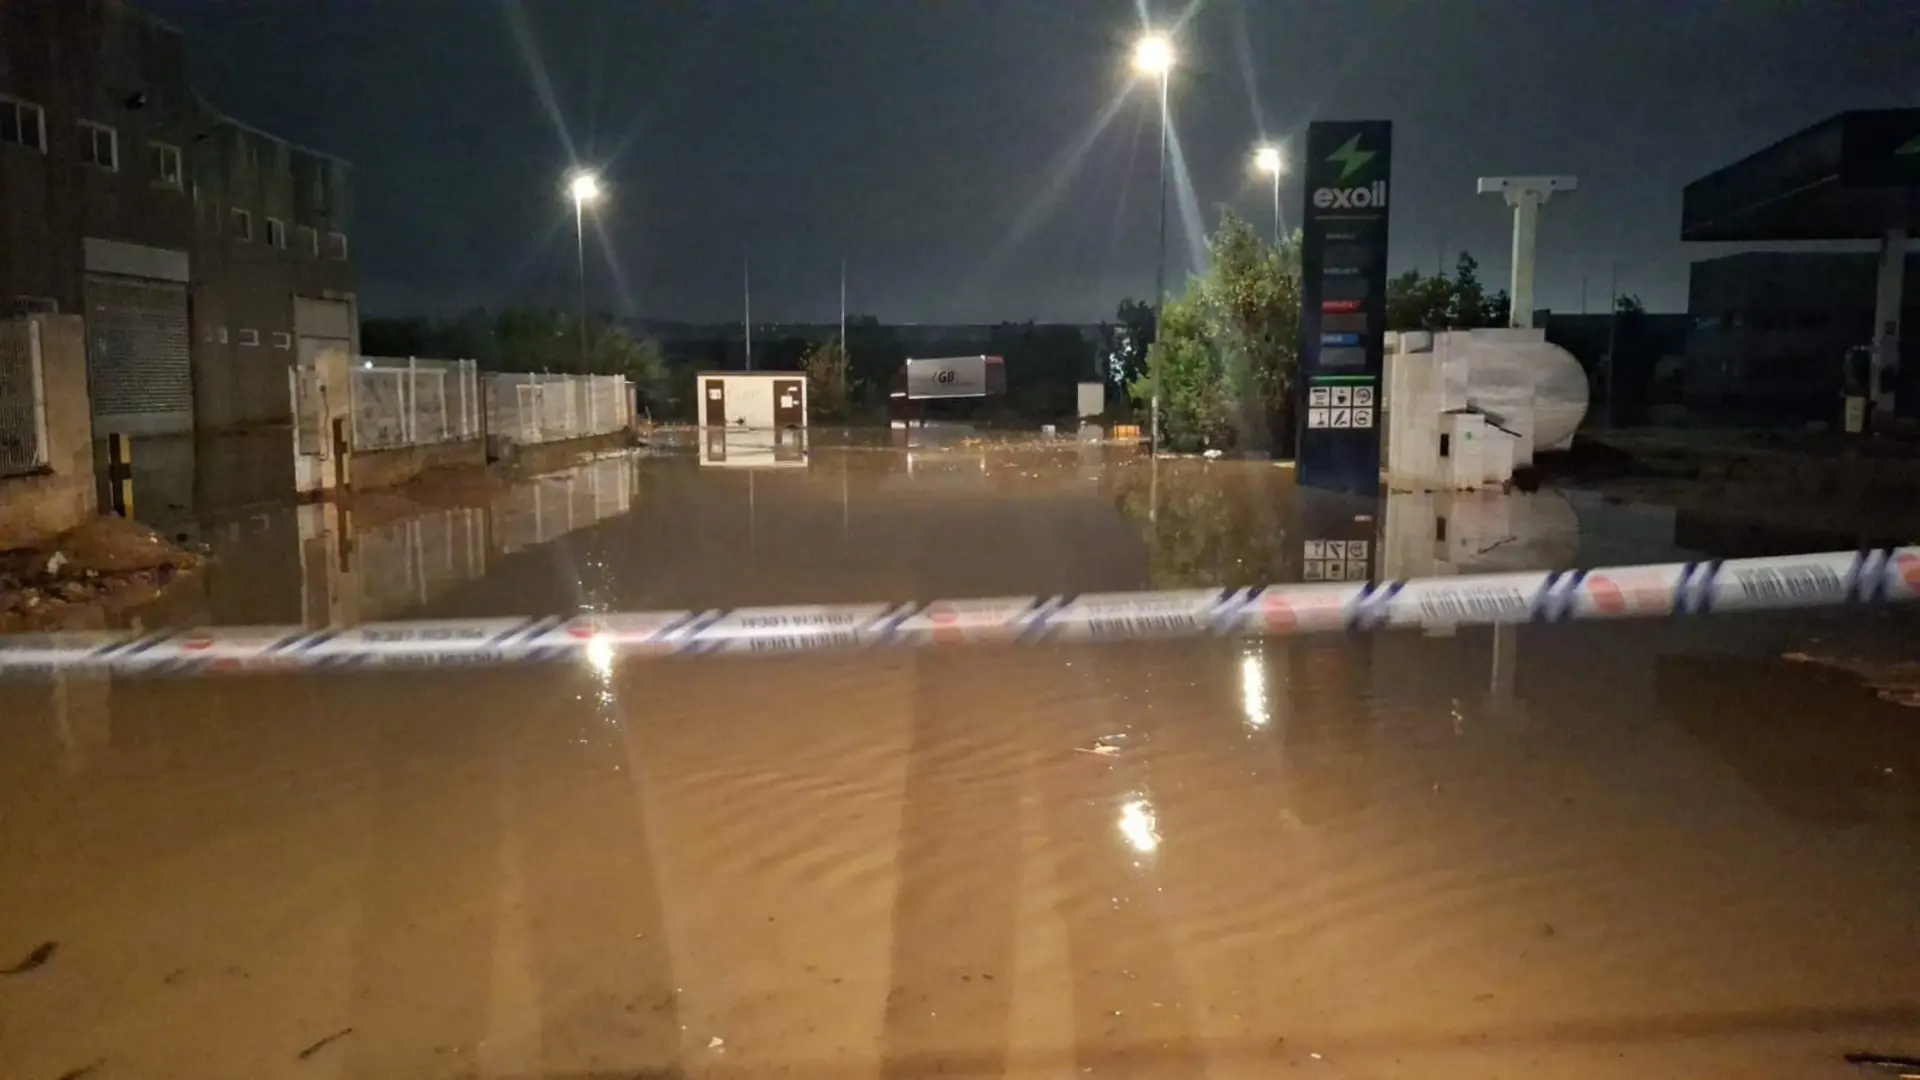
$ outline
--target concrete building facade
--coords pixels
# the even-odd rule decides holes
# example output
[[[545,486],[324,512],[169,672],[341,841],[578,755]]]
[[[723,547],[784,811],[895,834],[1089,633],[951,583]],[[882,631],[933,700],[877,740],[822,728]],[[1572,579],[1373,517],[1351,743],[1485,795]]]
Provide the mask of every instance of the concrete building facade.
[[[209,107],[190,86],[182,34],[119,0],[0,0],[0,311],[10,314],[69,312],[86,317],[88,384],[97,438],[113,430],[141,436],[286,421],[290,414],[287,368],[301,356],[297,298],[341,309],[329,324],[356,322],[350,241],[351,175],[346,162],[258,131]]]

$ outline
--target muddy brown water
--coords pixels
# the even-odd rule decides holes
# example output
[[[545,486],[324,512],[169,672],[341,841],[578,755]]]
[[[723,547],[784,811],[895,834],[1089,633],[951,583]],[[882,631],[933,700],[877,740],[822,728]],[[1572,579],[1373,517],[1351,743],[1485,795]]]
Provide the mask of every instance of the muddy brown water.
[[[1144,1077],[1847,1077],[1846,1050],[1920,1053],[1920,725],[1842,673],[1777,659],[1807,633],[1902,641],[1910,622],[1880,612],[1863,617],[1732,618],[1255,642],[1212,640],[571,667],[5,686],[0,727],[0,968],[43,961],[0,980],[0,1075],[119,1077]],[[448,510],[360,535],[349,567],[273,516],[205,530],[222,556],[193,614],[220,622],[300,617],[303,588],[347,592],[368,618],[1101,590],[1303,577],[1303,541],[1366,514],[1397,561],[1452,553],[1463,568],[1585,564],[1688,554],[1672,515],[1546,496],[1494,504],[1312,507],[1275,466],[951,449],[818,452],[806,469],[704,470],[687,459],[618,459],[521,489],[493,507]]]

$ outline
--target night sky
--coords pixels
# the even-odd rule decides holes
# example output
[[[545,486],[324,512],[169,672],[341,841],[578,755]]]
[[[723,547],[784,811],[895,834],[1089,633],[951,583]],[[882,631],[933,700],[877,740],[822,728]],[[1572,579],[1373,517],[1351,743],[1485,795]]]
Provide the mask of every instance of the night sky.
[[[574,226],[560,177],[576,159],[600,166],[611,190],[588,248],[595,306],[654,318],[738,319],[743,247],[752,249],[755,320],[832,320],[838,308],[838,261],[848,260],[851,309],[895,321],[1097,320],[1153,287],[1156,99],[1126,66],[1142,17],[1128,0],[233,0],[137,0],[185,31],[199,90],[235,117],[354,162],[359,200],[352,234],[365,310],[383,315],[519,302],[571,303]],[[1542,212],[1539,304],[1565,311],[1604,311],[1611,269],[1654,310],[1684,310],[1687,261],[1717,249],[1677,243],[1681,185],[1839,109],[1920,105],[1920,9],[1909,0],[1839,2],[1207,0],[1181,26],[1173,126],[1206,224],[1223,202],[1270,228],[1270,187],[1249,169],[1250,149],[1264,134],[1297,151],[1309,119],[1394,120],[1393,269],[1472,249],[1489,284],[1505,284],[1510,215],[1498,198],[1473,194],[1477,175],[1570,173],[1581,190]],[[1168,247],[1171,282],[1192,263],[1192,238],[1175,206]],[[1289,222],[1298,218],[1302,192],[1289,182],[1281,195]]]

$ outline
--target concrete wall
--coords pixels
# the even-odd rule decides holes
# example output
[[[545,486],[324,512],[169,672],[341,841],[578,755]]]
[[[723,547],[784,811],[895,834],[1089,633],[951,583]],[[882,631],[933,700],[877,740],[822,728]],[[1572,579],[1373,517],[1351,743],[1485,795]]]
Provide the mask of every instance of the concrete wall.
[[[351,204],[351,171],[344,162],[285,142],[226,117],[216,117],[190,163],[195,194],[192,357],[197,423],[206,430],[291,420],[286,369],[297,361],[297,297],[354,302],[353,241],[347,225]],[[283,222],[285,248],[270,243],[269,221]],[[336,232],[346,239],[345,257],[328,247],[328,237]],[[251,236],[242,233],[238,211],[245,213]]]
[[[290,415],[285,370],[293,361],[294,297],[354,298],[351,168],[346,162],[259,131],[206,105],[189,84],[184,36],[120,0],[0,0],[0,93],[44,109],[46,151],[0,144],[0,318],[24,298],[54,301],[62,313],[84,314],[83,241],[91,237],[189,254],[193,423],[204,430],[285,421]],[[81,161],[81,120],[115,129],[119,168],[109,170]],[[168,183],[155,168],[156,145],[180,151],[181,176]],[[284,223],[284,247],[270,243],[269,218]],[[236,209],[248,214],[250,235],[242,235]],[[345,237],[344,251],[328,243],[334,232]]]
[[[10,309],[17,297],[44,297],[57,301],[61,313],[82,314],[82,237],[91,236],[174,250],[188,249],[192,233],[191,198],[185,185],[167,186],[154,170],[150,147],[160,142],[186,150],[194,136],[196,109],[187,80],[184,39],[178,33],[122,5],[96,0],[8,0],[0,5],[0,92],[44,109],[46,152],[0,144],[0,310]],[[81,161],[81,120],[107,125],[116,132],[119,169],[111,171]]]
[[[431,469],[456,466],[485,466],[487,459],[484,439],[462,441],[375,451],[356,451],[351,460],[350,482],[356,490],[369,490],[396,486],[407,482]]]
[[[600,435],[546,443],[516,446],[511,464],[523,474],[546,472],[576,464],[583,455],[629,446],[634,436],[628,430]]]
[[[0,548],[16,546],[79,526],[97,513],[97,498],[93,468],[91,409],[87,391],[84,321],[76,316],[41,316],[34,319],[40,324],[49,462],[48,471],[32,476],[0,479]],[[0,325],[0,332],[26,332],[25,319]]]

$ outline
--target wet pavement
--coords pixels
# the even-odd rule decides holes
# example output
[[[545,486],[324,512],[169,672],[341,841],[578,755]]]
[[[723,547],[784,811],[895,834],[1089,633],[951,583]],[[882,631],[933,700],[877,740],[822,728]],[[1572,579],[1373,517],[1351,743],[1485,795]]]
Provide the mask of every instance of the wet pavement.
[[[1920,713],[1881,699],[1849,673],[1780,659],[1807,640],[1920,641],[1906,612],[1859,612],[1262,641],[1201,640],[570,667],[7,685],[0,735],[0,971],[0,1048],[5,1077],[451,1077],[1392,1076],[1851,1076],[1846,1050],[1920,1051]],[[287,622],[1046,593],[1656,561],[1702,555],[1700,526],[1669,511],[1559,495],[1351,501],[1308,497],[1271,463],[1142,460],[1103,450],[817,449],[800,464],[613,457],[472,504],[348,517],[276,507],[199,525],[218,560],[199,590],[149,619]]]

